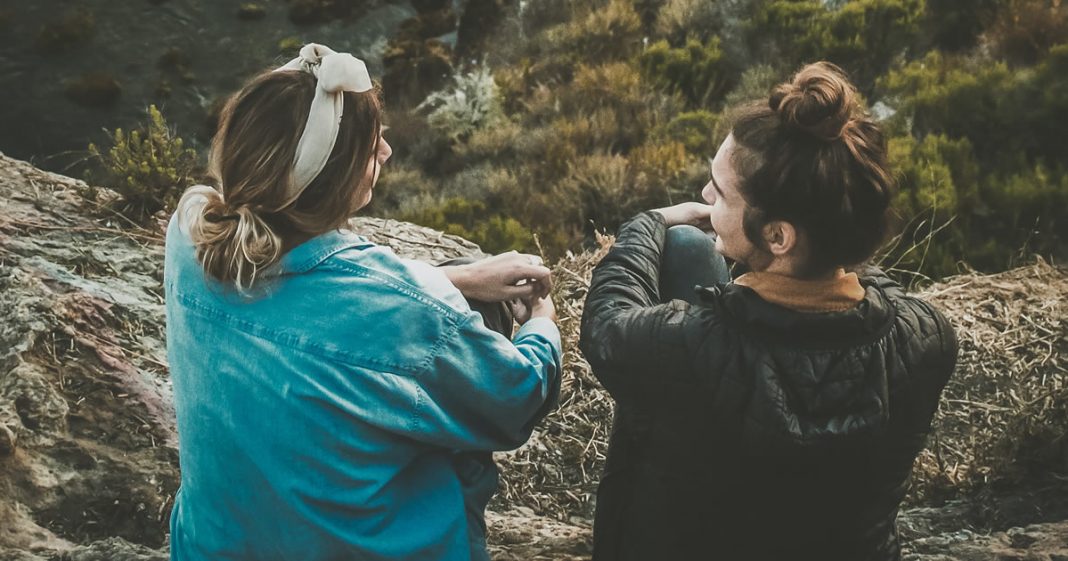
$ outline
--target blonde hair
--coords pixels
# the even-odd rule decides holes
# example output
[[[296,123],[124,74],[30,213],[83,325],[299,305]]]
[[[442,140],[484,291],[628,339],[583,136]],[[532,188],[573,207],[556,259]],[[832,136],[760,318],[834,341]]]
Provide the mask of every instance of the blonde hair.
[[[276,72],[268,71],[253,79],[230,99],[221,113],[219,128],[212,143],[208,171],[219,187],[199,186],[188,189],[179,203],[179,216],[191,236],[198,260],[208,275],[219,281],[233,284],[240,292],[248,291],[262,271],[278,262],[293,241],[305,239],[343,226],[358,209],[371,185],[365,184],[368,165],[375,165],[382,113],[378,89],[362,93],[344,92],[344,111],[335,145],[324,168],[294,202],[287,202],[287,187],[293,168],[296,150],[316,88],[316,78],[307,73],[294,71]]]

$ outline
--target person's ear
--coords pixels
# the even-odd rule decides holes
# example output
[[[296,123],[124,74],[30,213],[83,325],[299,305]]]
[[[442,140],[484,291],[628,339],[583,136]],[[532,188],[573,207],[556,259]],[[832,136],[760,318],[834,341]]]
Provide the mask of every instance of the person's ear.
[[[774,256],[784,256],[790,253],[798,245],[798,231],[791,223],[781,220],[774,220],[769,222],[765,225],[763,230],[766,246]]]

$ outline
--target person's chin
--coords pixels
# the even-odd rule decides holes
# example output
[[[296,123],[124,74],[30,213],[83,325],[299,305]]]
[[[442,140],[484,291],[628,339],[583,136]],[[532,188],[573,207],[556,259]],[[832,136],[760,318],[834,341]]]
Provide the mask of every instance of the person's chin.
[[[714,235],[715,242],[714,247],[717,253],[724,257],[734,259],[730,254],[731,253],[725,246],[722,238]]]

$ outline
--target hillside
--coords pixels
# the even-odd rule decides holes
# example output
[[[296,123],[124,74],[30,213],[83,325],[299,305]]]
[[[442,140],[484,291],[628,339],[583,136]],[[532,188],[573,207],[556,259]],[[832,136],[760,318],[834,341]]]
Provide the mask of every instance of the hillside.
[[[167,519],[178,479],[177,452],[163,332],[162,253],[159,231],[131,228],[80,197],[85,184],[0,155],[0,560],[166,559]],[[917,463],[909,505],[900,520],[911,560],[1064,559],[1068,554],[1068,445],[1063,435],[1068,424],[1068,326],[1065,321],[1068,270],[1037,261],[1029,266],[994,275],[964,274],[929,287],[922,294],[942,307],[957,328],[961,342],[960,364],[943,403],[930,446]],[[556,302],[565,336],[566,369],[560,409],[551,415],[522,449],[497,456],[503,472],[502,486],[490,512],[491,549],[496,559],[588,559],[592,498],[603,463],[612,402],[596,383],[574,345],[589,273],[603,250],[566,256],[556,264]],[[480,252],[475,245],[451,236],[401,222],[367,218],[354,220],[353,228],[404,255],[431,260]]]

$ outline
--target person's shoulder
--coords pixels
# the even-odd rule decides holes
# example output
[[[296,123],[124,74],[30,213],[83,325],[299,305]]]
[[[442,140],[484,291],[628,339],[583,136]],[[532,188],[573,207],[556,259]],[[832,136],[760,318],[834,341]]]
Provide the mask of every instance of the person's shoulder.
[[[433,312],[449,315],[461,315],[470,309],[466,301],[441,269],[425,262],[398,256],[390,247],[369,243],[347,248],[331,256],[325,266],[342,269],[352,274],[365,277],[374,284],[377,291],[420,304]]]

